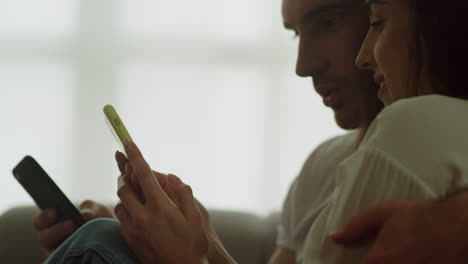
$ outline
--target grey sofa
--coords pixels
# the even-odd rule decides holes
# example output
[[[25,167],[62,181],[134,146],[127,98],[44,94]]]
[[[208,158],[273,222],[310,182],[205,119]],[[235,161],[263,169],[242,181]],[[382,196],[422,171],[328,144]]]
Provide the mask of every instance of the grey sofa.
[[[273,251],[276,233],[276,228],[279,218],[278,212],[265,217],[259,217],[255,215],[247,213],[231,211],[209,210],[211,220],[216,230],[227,249],[238,263],[249,264],[266,263]],[[39,211],[33,205],[13,208],[0,215],[0,263],[40,263],[45,259],[39,247],[36,233],[33,231],[31,223],[32,215]]]

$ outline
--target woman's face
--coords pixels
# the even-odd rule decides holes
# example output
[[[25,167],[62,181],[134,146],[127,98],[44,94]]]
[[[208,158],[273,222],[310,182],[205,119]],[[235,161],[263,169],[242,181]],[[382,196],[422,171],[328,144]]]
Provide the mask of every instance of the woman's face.
[[[410,34],[409,9],[407,0],[365,0],[370,7],[370,27],[356,60],[357,66],[362,69],[374,71],[374,79],[380,88],[376,92],[379,98],[385,105],[389,105],[399,99],[416,95],[416,89],[412,88],[413,92],[407,85],[413,83],[409,74],[410,67],[409,60]]]

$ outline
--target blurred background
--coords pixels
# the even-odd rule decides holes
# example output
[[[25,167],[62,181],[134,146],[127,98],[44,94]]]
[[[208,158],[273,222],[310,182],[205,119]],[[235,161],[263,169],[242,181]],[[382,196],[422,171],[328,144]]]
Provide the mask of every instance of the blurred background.
[[[119,147],[105,124],[102,109],[107,103],[114,105],[134,138],[155,170],[174,173],[192,186],[195,195],[209,208],[235,209],[261,214],[279,210],[291,182],[298,173],[307,156],[322,140],[343,133],[335,124],[331,110],[325,108],[313,89],[311,79],[300,79],[294,74],[297,43],[292,33],[283,29],[280,0],[181,0],[173,1],[151,0],[0,0],[0,115],[2,144],[0,154],[0,212],[19,204],[32,204],[32,200],[12,176],[11,169],[27,154],[34,156],[64,192],[75,202],[91,199],[103,202],[117,202],[116,189],[117,167],[113,157]]]

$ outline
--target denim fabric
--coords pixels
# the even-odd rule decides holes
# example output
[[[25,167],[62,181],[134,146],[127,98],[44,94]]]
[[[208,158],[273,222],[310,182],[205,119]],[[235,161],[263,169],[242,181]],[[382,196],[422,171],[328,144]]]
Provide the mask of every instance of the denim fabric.
[[[140,263],[128,247],[125,240],[121,235],[119,228],[119,222],[115,220],[100,218],[88,222],[73,233],[44,263],[87,264],[104,264],[115,263],[119,264],[128,263]]]

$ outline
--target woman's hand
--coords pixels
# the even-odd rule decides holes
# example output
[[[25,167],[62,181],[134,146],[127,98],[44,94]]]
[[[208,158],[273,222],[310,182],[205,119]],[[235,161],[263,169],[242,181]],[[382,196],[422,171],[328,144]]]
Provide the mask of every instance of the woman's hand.
[[[50,208],[41,211],[33,216],[33,227],[38,234],[39,242],[42,249],[46,256],[48,256],[67,238],[77,229],[73,222],[69,220],[58,222],[58,218],[56,210]],[[111,210],[105,206],[96,202],[89,200],[85,200],[80,206],[80,211],[87,221],[100,217],[115,218]]]
[[[87,221],[98,218],[116,218],[116,217],[113,212],[113,210],[104,205],[91,200],[85,200],[80,206],[80,212]]]
[[[234,259],[229,254],[225,248],[211,224],[208,212],[204,206],[196,199],[197,206],[200,211],[202,217],[205,234],[208,240],[208,259],[209,263],[223,264],[228,263],[236,263]],[[132,166],[124,154],[117,151],[115,157],[122,176],[119,180],[122,184],[123,179],[127,179],[130,183],[133,189],[141,200],[144,201],[143,193],[139,184],[136,180],[133,171]],[[153,170],[153,174],[156,178],[163,190],[179,209],[180,207],[173,195],[174,184],[170,181],[167,180],[168,176]]]
[[[126,173],[119,178],[119,188],[117,193],[121,200],[116,206],[114,211],[120,222],[121,231],[131,249],[143,263],[201,263],[206,259],[208,248],[208,242],[205,232],[203,218],[190,187],[173,175],[163,176],[155,174],[147,163],[136,145],[132,142],[126,142],[125,147],[130,165],[122,167],[116,155],[120,170]],[[137,182],[137,187],[132,186],[131,180]],[[164,190],[159,181],[160,177],[163,182]],[[141,194],[138,193],[141,188]]]

